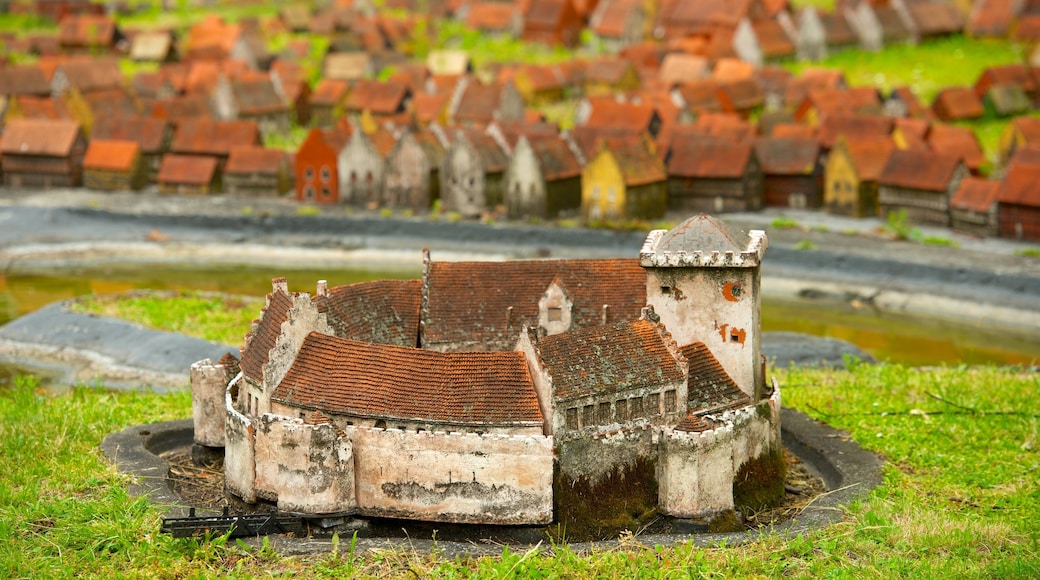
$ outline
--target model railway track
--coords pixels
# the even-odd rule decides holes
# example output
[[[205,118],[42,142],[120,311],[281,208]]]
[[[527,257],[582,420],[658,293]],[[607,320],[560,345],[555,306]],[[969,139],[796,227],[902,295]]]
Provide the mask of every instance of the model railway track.
[[[307,530],[303,518],[284,514],[274,511],[267,514],[250,514],[242,515],[230,514],[226,506],[221,515],[195,515],[195,508],[191,508],[188,517],[163,518],[160,531],[178,538],[198,536],[207,534],[220,535],[229,535],[233,538],[288,533],[302,534]]]

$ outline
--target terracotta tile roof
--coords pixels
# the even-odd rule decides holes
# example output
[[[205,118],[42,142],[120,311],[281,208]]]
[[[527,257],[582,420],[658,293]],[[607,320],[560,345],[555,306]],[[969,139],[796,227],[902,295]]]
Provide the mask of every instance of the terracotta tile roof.
[[[876,89],[872,87],[840,88],[820,87],[809,89],[803,108],[808,107],[814,108],[819,115],[838,113],[880,113],[881,101]]]
[[[429,75],[427,68],[423,63],[411,62],[402,62],[394,65],[394,72],[389,76],[388,80],[405,85],[413,94],[417,91],[425,89],[425,85]]]
[[[983,0],[975,2],[969,15],[965,31],[971,36],[989,36],[1006,37],[1016,16],[1014,0]]]
[[[446,109],[450,95],[444,94],[434,94],[423,92],[419,92],[414,95],[411,103],[412,109],[418,121],[424,123],[438,121]]]
[[[475,341],[482,343],[514,339],[525,325],[532,328],[538,326],[538,302],[555,279],[564,287],[573,303],[571,328],[579,328],[601,324],[604,305],[609,305],[609,321],[637,319],[646,303],[645,291],[646,275],[635,259],[607,259],[603,260],[536,260],[493,263],[481,262],[431,262],[429,278],[429,310],[424,315],[426,343],[461,343]],[[512,321],[507,320],[512,306]]]
[[[838,47],[857,44],[859,40],[858,36],[849,24],[845,16],[838,10],[833,11],[818,11],[820,21],[825,31],[826,41],[827,46]]]
[[[681,352],[688,362],[689,369],[688,390],[688,405],[691,413],[703,414],[721,411],[750,404],[750,397],[743,393],[703,342],[697,342],[680,348]]]
[[[958,8],[951,2],[907,2],[906,7],[910,17],[914,23],[918,35],[922,38],[926,37],[960,33],[964,26],[964,19]]]
[[[64,97],[53,98],[47,97],[41,97],[25,95],[11,97],[11,105],[16,104],[18,109],[26,119],[72,120],[72,117],[68,110]]]
[[[0,138],[0,152],[4,155],[35,155],[55,157],[67,157],[72,151],[73,146],[81,134],[79,124],[73,121],[41,119],[13,119],[8,121]]]
[[[754,138],[756,131],[756,127],[740,116],[734,113],[702,113],[690,127],[679,125],[675,127],[674,135],[693,135],[717,137],[734,142],[743,142]]]
[[[285,152],[279,149],[274,149],[256,146],[239,146],[231,148],[228,160],[224,170],[226,174],[279,174],[286,163]]]
[[[715,427],[715,422],[708,419],[690,412],[674,427],[674,430],[688,432],[701,432],[711,430]]]
[[[680,362],[667,345],[657,325],[645,320],[635,320],[615,324],[589,327],[538,339],[537,347],[541,360],[552,379],[555,399],[561,401],[592,395],[600,396],[682,380],[685,376]]]
[[[597,35],[608,38],[619,38],[624,34],[626,22],[640,6],[640,0],[601,0],[593,11],[589,21],[589,28]]]
[[[711,78],[720,83],[734,82],[754,78],[754,73],[755,69],[753,65],[736,58],[724,58],[718,60],[712,72]]]
[[[516,4],[485,1],[477,1],[470,4],[466,20],[466,24],[468,28],[487,31],[506,31],[512,27],[517,10]]]
[[[538,161],[545,181],[549,182],[581,176],[583,168],[579,161],[565,141],[557,136],[548,137],[533,137],[528,140]]]
[[[213,157],[197,155],[187,155],[167,154],[163,157],[157,177],[158,183],[163,184],[205,185],[212,182],[217,168],[217,160]]]
[[[856,170],[859,177],[862,181],[877,181],[891,154],[897,148],[890,138],[879,136],[843,141],[844,146]]]
[[[460,129],[462,133],[472,146],[482,161],[482,165],[486,173],[492,174],[504,172],[509,164],[509,158],[499,145],[493,138],[482,131],[465,129]]]
[[[240,364],[244,376],[260,386],[263,380],[262,368],[269,360],[270,351],[274,348],[277,339],[281,332],[281,326],[288,318],[288,312],[292,305],[289,295],[279,291],[273,291],[267,295],[267,304],[260,314],[250,334],[245,337],[245,343]]]
[[[702,79],[710,75],[710,65],[707,58],[700,56],[673,52],[666,54],[660,66],[659,77],[670,86]]]
[[[312,333],[305,340],[293,364],[272,394],[272,400],[291,406],[322,410],[327,413],[374,418],[417,420],[464,425],[541,425],[543,420],[525,358],[517,352],[448,353],[364,342]]]
[[[170,100],[162,100],[153,102],[151,106],[151,115],[157,118],[169,120],[173,125],[184,121],[193,119],[214,120],[213,113],[208,99],[204,94],[197,94],[179,95]]]
[[[587,63],[583,70],[583,81],[587,83],[589,82],[602,83],[609,85],[614,85],[620,83],[630,71],[634,71],[634,67],[633,63],[625,59],[614,57],[601,57]]]
[[[393,131],[389,130],[385,127],[379,127],[376,131],[368,136],[371,143],[378,154],[385,159],[397,141],[397,137]]]
[[[363,111],[367,110],[374,114],[394,114],[410,96],[408,89],[405,85],[395,82],[388,81],[384,82],[365,80],[359,80],[354,86],[348,97],[345,105],[348,110],[355,111]]]
[[[619,147],[624,143],[643,138],[641,132],[617,127],[593,127],[586,125],[574,127],[570,134],[586,159],[590,160],[597,154],[602,142],[611,148]]]
[[[1035,42],[1040,41],[1040,14],[1023,14],[1020,18],[1013,34],[1013,38],[1018,41],[1031,42]]]
[[[594,127],[614,127],[637,131],[644,131],[648,129],[657,113],[654,107],[648,104],[639,104],[628,102],[618,102],[612,98],[591,100],[592,109],[585,124]]]
[[[699,114],[703,112],[716,111],[722,111],[722,106],[718,97],[718,86],[715,81],[708,79],[682,84],[677,89],[687,108],[692,114]]]
[[[764,137],[756,140],[754,146],[757,157],[761,164],[764,173],[768,175],[809,175],[813,173],[817,166],[820,154],[820,147],[818,142],[815,138],[793,137],[786,138]]]
[[[1024,116],[1020,116],[1013,119],[1010,124],[1024,139],[1026,143],[1033,144],[1040,143],[1040,118]]]
[[[233,147],[257,145],[261,143],[259,130],[256,121],[216,121],[205,119],[188,119],[179,123],[176,133],[170,148],[171,152],[191,154],[224,156],[228,155]]]
[[[349,90],[349,86],[346,81],[322,78],[312,92],[308,100],[311,105],[324,106],[334,106],[345,99]]]
[[[799,123],[787,122],[781,122],[774,125],[773,126],[769,136],[777,138],[792,137],[801,137],[817,139],[816,129],[809,125]]]
[[[138,106],[133,96],[124,88],[103,89],[89,92],[83,96],[95,117],[102,116],[129,116],[138,114]]]
[[[650,144],[646,139],[638,138],[626,140],[615,146],[610,146],[611,152],[619,167],[626,186],[632,187],[665,181],[669,177],[661,160],[652,149]]]
[[[124,83],[123,76],[116,59],[110,58],[93,58],[69,61],[60,65],[69,81],[70,85],[85,93],[96,90],[122,87]]]
[[[115,39],[116,31],[116,22],[111,18],[103,15],[85,14],[70,14],[61,18],[59,25],[59,41],[63,46],[74,47],[102,47],[111,46]]]
[[[998,201],[1003,204],[1023,205],[1032,207],[1040,208],[1040,187],[1036,186],[1040,183],[1040,166],[1021,163],[1015,163],[1010,166],[998,191]]]
[[[737,81],[719,83],[717,91],[718,99],[722,106],[723,111],[732,112],[746,112],[752,109],[763,105],[765,96],[758,82],[753,79],[745,79]]]
[[[314,296],[312,299],[320,311],[326,315],[329,323],[339,337],[375,343],[412,347],[417,346],[419,330],[419,310],[421,287],[421,280],[380,280],[330,288],[327,296]]]
[[[996,202],[1001,182],[987,179],[969,176],[964,178],[957,190],[951,198],[950,203],[951,208],[982,213],[988,213]]]
[[[451,113],[457,121],[470,121],[485,124],[491,121],[499,107],[503,89],[501,84],[485,84],[478,82],[470,82],[463,91],[457,107]]]
[[[533,90],[538,91],[553,90],[565,88],[568,84],[558,66],[554,65],[523,65],[517,70],[517,74],[522,74],[527,80]],[[499,82],[506,80],[499,77]]]
[[[552,29],[559,25],[566,12],[566,5],[563,3],[571,0],[527,0],[528,6],[524,13],[524,26],[545,29]]]
[[[784,93],[784,102],[788,105],[797,107],[805,100],[813,89],[839,89],[846,88],[844,73],[839,70],[810,68],[803,71],[800,75],[792,77],[786,85]]]
[[[908,86],[903,86],[894,88],[891,93],[891,98],[896,98],[903,103],[906,108],[907,116],[915,118],[930,119],[934,118],[934,115],[929,107],[926,107],[917,97]]]
[[[897,150],[892,152],[878,179],[879,184],[904,188],[936,192],[941,192],[946,190],[960,162],[956,157],[927,151],[909,150]]]
[[[795,46],[791,39],[777,20],[773,19],[759,19],[752,22],[752,26],[756,35],[760,49],[764,58],[780,58],[795,55]]]
[[[722,139],[681,139],[673,143],[671,156],[668,163],[668,175],[672,177],[699,178],[725,178],[734,179],[743,176],[753,153],[753,146],[750,142],[737,143]]]
[[[913,32],[904,21],[902,17],[893,6],[874,5],[873,8],[878,23],[881,27],[884,44],[902,41],[912,40]]]
[[[1008,163],[1008,164],[1021,163],[1035,165],[1040,165],[1040,146],[1028,143],[1024,145],[1016,148]]]
[[[722,27],[735,28],[741,19],[749,15],[752,4],[751,0],[736,0],[729,2],[719,2],[715,0],[679,0],[661,7],[659,19],[673,23],[677,26],[681,26],[695,30],[702,27]]]
[[[526,136],[529,140],[550,138],[557,139],[561,136],[557,125],[544,122],[508,121],[494,121],[492,124],[505,141],[511,151],[515,147],[517,142],[521,136]]]
[[[94,138],[89,142],[83,162],[83,169],[92,169],[114,171],[127,171],[133,168],[135,159],[139,159],[140,147],[135,141],[111,141]]]
[[[189,28],[185,43],[187,47],[187,57],[191,59],[206,58],[214,59],[225,58],[230,52],[242,33],[240,25],[226,23],[218,16],[207,16]]]
[[[848,140],[855,140],[873,136],[888,136],[891,132],[893,125],[893,120],[889,117],[874,115],[829,114],[821,120],[819,128],[819,138],[822,146],[827,149],[833,147],[839,137],[844,137]]]
[[[963,162],[970,170],[976,170],[982,166],[986,159],[980,144],[975,134],[971,129],[964,127],[959,127],[941,124],[936,124],[931,127],[927,139],[928,144],[932,150],[938,153],[955,156]]]
[[[942,120],[947,121],[970,119],[983,116],[985,112],[984,107],[981,101],[970,87],[949,87],[939,91],[932,105],[932,109],[936,116]]]
[[[21,65],[17,66],[6,66],[0,67],[0,94],[5,96],[16,95],[50,96],[51,92],[51,87],[43,71],[39,67],[32,65]]]

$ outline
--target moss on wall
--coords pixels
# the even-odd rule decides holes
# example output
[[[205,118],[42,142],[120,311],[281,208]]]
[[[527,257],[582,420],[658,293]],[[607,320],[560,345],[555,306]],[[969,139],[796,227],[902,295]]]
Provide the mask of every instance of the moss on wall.
[[[781,447],[776,447],[754,459],[749,460],[742,465],[734,478],[733,487],[734,506],[739,510],[748,510],[755,511],[778,504],[785,494],[784,483],[786,472],[786,464]]]
[[[656,476],[657,460],[640,456],[634,463],[616,467],[595,482],[584,476],[573,478],[557,470],[554,479],[554,499],[557,522],[555,534],[559,540],[574,541],[586,541],[612,538],[625,529],[635,531],[657,517],[658,485]]]

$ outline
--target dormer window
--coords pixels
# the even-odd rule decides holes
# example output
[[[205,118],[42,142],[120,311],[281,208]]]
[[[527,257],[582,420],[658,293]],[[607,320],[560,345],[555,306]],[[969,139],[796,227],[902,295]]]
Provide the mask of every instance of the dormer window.
[[[562,321],[563,315],[563,309],[559,307],[551,307],[547,309],[548,320],[551,322],[558,322]]]

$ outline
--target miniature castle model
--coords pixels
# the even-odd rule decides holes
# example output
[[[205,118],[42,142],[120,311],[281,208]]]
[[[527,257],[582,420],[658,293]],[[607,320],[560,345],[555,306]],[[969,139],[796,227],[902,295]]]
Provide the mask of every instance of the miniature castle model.
[[[225,447],[226,489],[247,502],[272,501],[282,510],[307,514],[350,514],[461,523],[540,524],[554,522],[554,494],[580,480],[592,486],[639,463],[656,487],[657,510],[679,518],[711,518],[733,509],[735,481],[750,466],[780,453],[779,389],[765,384],[759,313],[760,263],[768,243],[763,231],[740,232],[703,213],[668,231],[651,231],[637,259],[441,263],[425,254],[422,280],[369,282],[330,288],[321,280],[314,295],[288,291],[284,278],[275,279],[264,309],[246,338],[240,362],[230,355],[218,362],[201,361],[192,366],[195,442],[202,446]],[[782,479],[766,483],[782,490]]]

